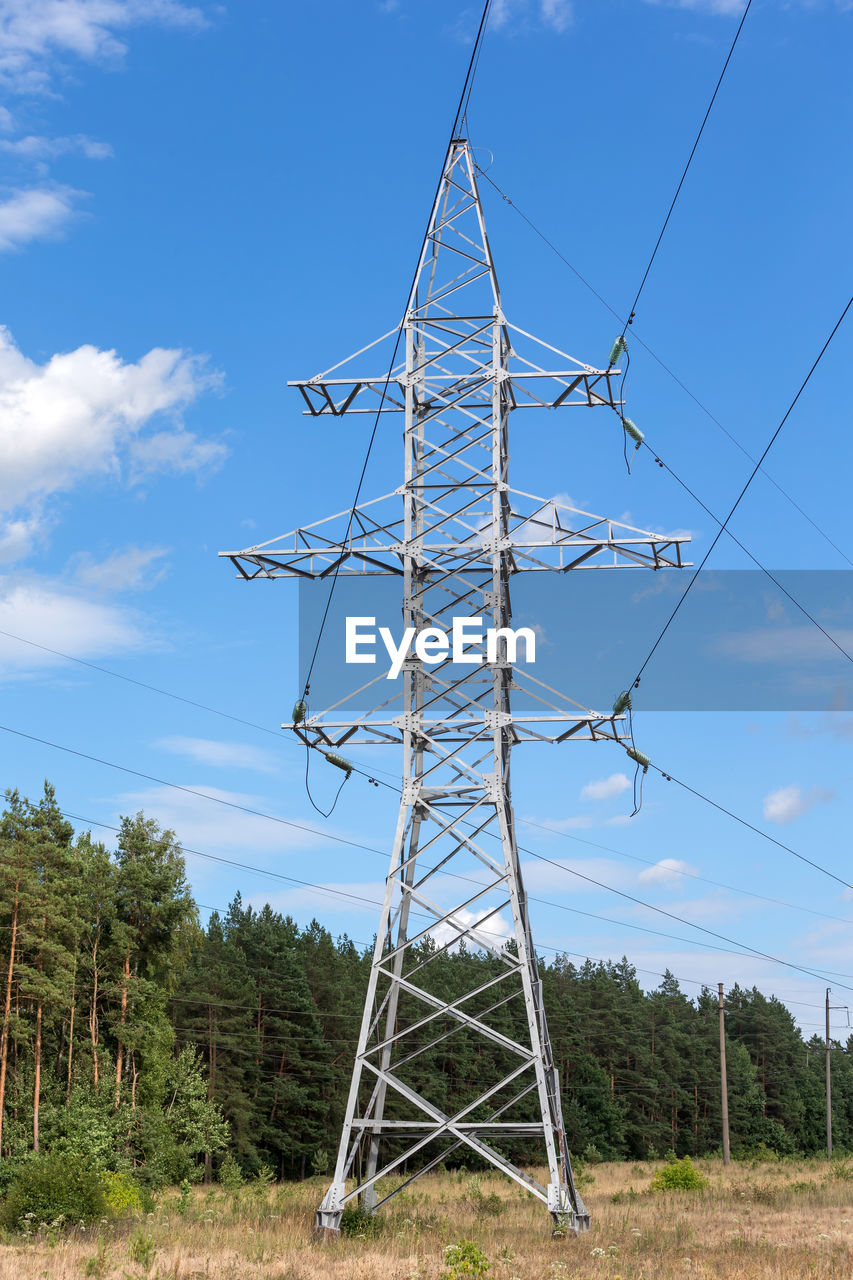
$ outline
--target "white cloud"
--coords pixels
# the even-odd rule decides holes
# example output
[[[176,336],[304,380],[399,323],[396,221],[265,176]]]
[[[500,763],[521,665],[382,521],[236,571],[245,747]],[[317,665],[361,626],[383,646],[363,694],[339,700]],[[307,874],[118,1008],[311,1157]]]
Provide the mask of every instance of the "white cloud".
[[[580,794],[582,800],[602,801],[611,799],[621,794],[631,787],[631,782],[624,773],[619,772],[602,779],[590,782],[583,787]]]
[[[0,202],[0,253],[18,249],[34,240],[55,237],[60,233],[75,214],[75,201],[84,194],[69,187],[57,185],[45,185],[38,187],[15,190]]]
[[[567,817],[563,819],[537,819],[529,818],[522,821],[529,821],[535,825],[557,833],[568,830],[577,829],[585,829],[594,825],[592,817],[585,815]]]
[[[716,650],[723,655],[740,661],[769,664],[774,663],[799,665],[827,659],[837,660],[838,651],[829,640],[812,626],[797,626],[757,628],[740,632],[731,632],[720,636],[715,643]],[[835,628],[829,632],[840,646],[849,651],[853,646],[853,631],[849,628]]]
[[[645,2],[653,5],[686,9],[726,16],[740,16],[744,8],[744,0],[645,0]]]
[[[574,16],[572,0],[492,0],[489,18],[489,29],[498,32],[514,33],[543,29],[559,34],[566,32],[572,24]],[[473,37],[480,19],[481,8],[465,7],[448,29],[457,39],[469,42]],[[382,11],[390,13],[399,10],[399,5],[387,1],[379,6]]]
[[[103,591],[139,590],[153,587],[165,575],[166,567],[159,563],[168,553],[166,549],[158,547],[142,548],[132,546],[123,551],[117,551],[101,562],[96,562],[89,553],[81,553],[71,558],[74,576],[81,585]]]
[[[540,14],[543,25],[552,29],[559,34],[567,30],[573,21],[573,8],[569,0],[540,0]]]
[[[33,160],[53,159],[61,155],[78,152],[91,159],[104,159],[113,156],[113,149],[109,144],[92,139],[82,133],[77,135],[51,138],[46,136],[30,135],[15,139],[0,139],[0,152],[16,155],[24,159]]]
[[[454,925],[448,922],[440,924],[429,931],[432,939],[438,947],[447,947],[452,950],[456,948],[465,930],[464,942],[468,949],[474,949],[483,944],[499,950],[513,934],[511,923],[500,914],[488,915],[489,909],[473,912],[466,907],[454,912]],[[477,928],[479,921],[483,922],[481,928]]]
[[[227,447],[220,442],[200,440],[195,434],[182,429],[175,431],[163,431],[132,441],[129,452],[132,465],[132,479],[135,483],[146,475],[161,472],[174,472],[180,474],[216,468],[227,455]]]
[[[198,29],[206,25],[202,9],[173,0],[0,0],[0,82],[18,92],[49,92],[58,70],[69,56],[91,62],[119,63],[127,47],[118,33],[142,24]]]
[[[184,351],[154,348],[134,363],[124,361],[114,352],[87,345],[55,355],[41,366],[20,353],[7,329],[0,328],[0,510],[18,507],[27,502],[67,489],[84,476],[119,472],[126,447],[131,453],[135,479],[141,471],[170,469],[182,472],[219,463],[227,451],[220,443],[200,441],[177,422],[172,430],[162,430],[143,443],[139,433],[158,415],[177,417],[181,409],[220,381],[220,376],[207,370],[203,360]]]
[[[241,743],[179,736],[173,736],[158,741],[155,745],[166,751],[189,758],[199,763],[216,767],[244,769],[272,773],[278,772],[277,763],[271,754],[255,746]]]
[[[833,798],[833,792],[813,785],[806,793],[797,785],[791,785],[770,793],[763,799],[763,815],[766,820],[779,824],[786,824],[801,816],[815,805],[827,802]]]
[[[645,0],[645,3],[661,7],[679,8],[714,15],[733,17],[741,17],[745,7],[745,0]],[[851,7],[850,0],[827,0],[826,4],[818,0],[799,0],[800,7],[809,10],[817,10],[825,8],[833,8],[841,12],[847,12]]]
[[[50,647],[60,646],[70,656],[89,659],[117,652],[138,649],[147,643],[133,616],[126,611],[104,604],[87,601],[39,579],[11,582],[0,578],[0,629]],[[5,675],[15,675],[59,664],[64,661],[51,654],[0,635],[0,665]]]
[[[643,884],[660,884],[668,886],[680,883],[684,874],[696,874],[696,869],[682,860],[670,858],[664,858],[639,873],[638,881]]]
[[[7,563],[24,558],[31,554],[37,542],[44,532],[44,521],[40,512],[32,512],[28,516],[6,520],[0,520],[0,564]]]
[[[599,893],[601,884],[613,887],[633,887],[635,877],[633,869],[614,859],[593,856],[588,858],[551,858],[547,862],[536,858],[525,857],[523,868],[525,885],[528,891],[544,897],[554,896],[555,890],[571,889],[573,893]],[[600,884],[590,883],[597,880]]]
[[[330,845],[318,835],[231,808],[199,795],[185,793],[167,786],[154,786],[147,789],[119,797],[122,812],[134,812],[141,809],[163,826],[173,830],[181,843],[204,852],[242,855],[246,861],[258,865],[260,855],[312,848],[331,849]],[[263,796],[216,788],[202,781],[178,779],[187,788],[242,806],[270,814],[275,814],[275,801]],[[316,878],[322,878],[322,870],[315,867]]]

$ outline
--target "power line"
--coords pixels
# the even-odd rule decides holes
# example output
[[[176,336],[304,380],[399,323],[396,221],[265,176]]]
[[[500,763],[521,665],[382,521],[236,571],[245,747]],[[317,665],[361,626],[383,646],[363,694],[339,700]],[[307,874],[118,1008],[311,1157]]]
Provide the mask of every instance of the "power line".
[[[458,103],[443,162],[430,207],[430,215],[421,243],[415,268],[407,295],[407,305],[410,300],[417,283],[424,251],[428,240],[433,208],[438,197],[444,173],[446,158],[449,153],[470,94],[479,58],[478,52],[488,17],[491,0],[485,1]],[[374,420],[355,493],[349,514],[347,529],[342,548],[349,543],[353,522],[393,371],[403,331],[402,322],[397,328],[395,342]],[[307,700],[311,678],[328,618],[342,563],[345,557],[342,551],[335,564],[329,591],[305,681],[302,696],[303,700]]]
[[[234,721],[241,724],[275,736],[279,742],[295,747],[299,746],[293,740],[269,728],[235,716],[206,704],[194,701],[168,690],[140,681],[108,668],[92,663],[39,643],[0,629],[0,635],[45,651],[94,670],[102,674],[133,684],[146,690],[187,704]],[[691,878],[746,896],[787,908],[797,910],[832,920],[849,924],[853,924],[850,920],[817,911],[814,909],[757,894],[750,891],[702,877],[689,872],[679,870],[673,873]],[[529,819],[517,819],[526,825],[556,834],[563,838],[568,839],[597,848],[624,858],[640,862],[653,867],[656,863],[598,843],[536,823]],[[692,793],[739,822],[743,823],[757,834],[763,836],[812,866],[828,875],[833,875],[819,865],[755,827],[701,793],[692,789],[683,783],[679,783]],[[385,771],[374,769],[371,774],[355,766],[353,771],[366,778],[375,778],[376,775]],[[399,788],[390,783],[377,779],[382,786],[399,794]],[[334,839],[326,833],[320,832],[313,828],[304,827],[303,829],[313,834],[320,834],[329,839]],[[159,785],[173,786],[173,784],[158,779]],[[48,743],[58,749],[65,749],[56,744]],[[274,815],[260,814],[269,818]],[[84,757],[95,761],[94,757]],[[7,729],[8,732],[16,732],[11,729]],[[701,500],[695,498],[702,506]],[[665,778],[673,776],[664,774]],[[95,824],[108,826],[108,824]]]
[[[282,873],[269,870],[204,852],[181,845],[182,852],[205,859],[234,866],[246,870],[313,889],[328,895],[356,900],[371,905],[381,905],[378,900],[367,899],[362,896],[288,876]],[[664,937],[697,945],[696,941],[665,933],[627,922],[615,920],[611,918],[569,907],[564,904],[529,895],[529,900],[538,904],[555,907],[562,910],[629,928],[636,931]],[[598,963],[613,964],[613,960],[606,960],[583,953],[577,953],[543,944],[541,949],[551,951],[558,955],[573,956]],[[74,821],[101,827],[119,833],[122,828],[62,810],[64,816]],[[582,875],[573,871],[522,846],[518,846],[520,851],[547,862],[574,875]],[[470,878],[449,872],[441,872],[441,874],[475,884],[483,883]],[[727,954],[749,955],[754,950],[732,952],[727,948],[713,947],[708,949],[706,943],[706,949],[723,951]],[[632,964],[632,969],[662,978],[667,974],[641,968]],[[677,977],[677,981],[699,986],[705,988],[708,984],[699,981]],[[673,913],[664,913],[681,922],[697,928],[692,923]],[[197,903],[208,910],[227,913],[228,908],[218,908]],[[786,963],[764,953],[754,952],[763,958],[772,960],[777,963]],[[497,938],[503,937],[483,928],[478,930],[487,936]],[[657,910],[653,906],[638,899],[632,899],[652,910]],[[426,919],[432,918],[425,913],[416,911],[411,913]],[[256,968],[258,972],[272,972],[268,969],[248,966],[251,970]],[[600,887],[618,893],[621,892],[601,883]],[[806,1004],[804,1007],[819,1008],[823,1006]],[[745,945],[726,938],[737,946]],[[789,1003],[803,1004],[803,1002],[791,1001]],[[369,945],[356,943],[351,938],[355,945]],[[585,879],[591,879],[590,877],[580,876]],[[822,982],[824,975],[819,975]],[[433,868],[426,867],[427,872]],[[620,896],[630,896],[621,893]],[[377,853],[381,851],[371,850]],[[597,884],[601,882],[591,881]]]
[[[674,782],[688,792],[737,822],[820,872],[848,889],[853,889],[853,885],[825,867],[802,854],[733,812],[669,772],[664,771],[659,765],[650,762],[650,767],[655,769],[665,780]]]
[[[642,664],[633,682],[635,689],[639,684],[642,675],[679,611],[696,580],[713,552],[719,540],[750,486],[760,467],[776,440],[822,359],[825,353],[853,303],[853,296],[851,296],[834,325],[812,365],[799,387],[779,424],[771,436],[761,456],[747,479],[725,519],[720,526],[701,562],[691,577],[668,619]]]
[[[839,643],[813,615],[779,580],[736,536],[715,514],[698,496],[695,492],[660,456],[644,439],[641,443],[651,453],[657,463],[667,471],[676,481],[718,525],[720,534],[725,531],[729,537],[756,566],[821,633],[847,660],[853,662],[853,655]]]
[[[479,172],[491,185],[500,196],[553,252],[558,258],[621,325],[626,324],[622,316],[595,288],[554,243],[495,181],[488,172],[477,166]],[[674,371],[632,327],[632,337],[709,419],[749,461],[755,462],[755,458],[745,447],[679,377]],[[762,474],[788,502],[837,553],[853,568],[853,560],[843,550],[776,479],[766,469],[761,468]]]
[[[692,872],[672,867],[666,869],[669,873],[733,892],[738,895],[748,897],[777,906],[806,913],[821,918],[853,926],[853,919],[840,917],[798,904],[791,903],[707,878]],[[521,817],[518,821],[526,825],[588,846],[641,864],[651,868],[659,866],[659,861],[651,860],[591,841]]]
[[[296,829],[332,842],[375,853],[382,852],[369,846],[290,820],[242,805],[208,793],[147,774],[141,771],[100,758],[70,747],[62,745],[5,725],[0,725],[0,730],[16,736],[110,768],[244,813],[248,815],[264,818],[290,828]]]
[[[824,636],[844,657],[853,663],[853,657],[779,580],[727,527],[727,535],[789,600]],[[722,529],[725,525],[691,488],[675,472],[644,439],[640,442],[651,453],[654,458]],[[521,211],[517,209],[520,215],[545,242],[611,312],[619,318],[615,311],[543,234],[534,225]],[[853,562],[841,550],[790,496],[766,472],[762,472],[791,503],[843,558],[853,567]],[[644,347],[712,419],[751,461],[755,461],[751,456],[718,421],[653,353],[644,342]],[[508,203],[514,204],[484,170],[479,170]],[[755,469],[760,469],[760,462]]]
[[[650,258],[630,309],[627,321],[622,332],[623,339],[628,326],[632,323],[637,306],[653,265],[674,209],[724,78],[751,6],[752,0],[747,0],[742,16],[698,132],[680,178]]]
[[[353,847],[385,857],[381,850],[338,836],[333,836],[313,828],[257,810],[190,788],[144,773],[126,766],[120,765],[36,736],[0,724],[0,730],[10,733],[20,738],[38,743],[113,769],[154,782],[160,785],[244,812],[253,816],[258,816],[288,827],[298,829],[342,845]],[[636,898],[602,882],[597,881],[576,871],[572,871],[561,864],[523,846],[519,846],[519,850],[554,866],[563,871],[595,884],[599,887],[618,896],[629,899],[655,912],[676,920],[680,923],[731,944],[736,947],[744,947],[744,954],[753,955],[790,968],[796,969],[820,980],[825,982],[825,975],[817,974],[803,967],[767,954],[749,946],[714,932],[685,918]],[[576,914],[592,916],[592,913],[587,913],[575,908],[571,908],[563,904],[545,903]],[[611,920],[607,922],[637,930],[638,927],[627,922]],[[294,877],[286,877],[280,873],[270,872],[263,872],[277,878],[296,881]],[[254,870],[260,870],[247,864],[234,863],[243,869]],[[214,860],[228,863],[232,860],[201,854]],[[691,939],[677,938],[675,940],[691,943]],[[646,929],[640,931],[652,934],[658,931]],[[370,905],[377,905],[375,901],[364,899]],[[470,877],[453,876],[467,881]],[[821,870],[826,870],[813,863],[811,864]],[[757,828],[752,828],[760,834],[764,834]],[[345,895],[355,898],[359,895]],[[483,883],[478,881],[471,881],[476,884]],[[768,836],[775,843],[780,843]],[[591,917],[595,918],[606,919],[605,917]],[[803,858],[804,862],[810,860]],[[833,873],[824,872],[829,875]],[[444,873],[450,875],[454,873]],[[714,805],[719,808],[723,807]]]
[[[31,647],[126,683],[231,721],[240,725],[275,737],[279,743],[300,750],[300,745],[292,738],[283,734],[281,728],[273,729],[201,702],[188,698],[173,691],[146,682],[22,636],[0,629],[1,636]],[[352,771],[363,777],[379,781],[381,785],[389,785],[376,779],[375,775],[388,772],[383,770],[375,770],[370,775],[367,770],[354,766]]]
[[[675,920],[710,936],[738,947],[743,947],[750,954],[801,972],[812,978],[820,978],[819,974],[793,962],[783,960],[696,923],[688,920],[672,912],[644,901],[635,896],[568,867],[563,864],[526,848],[525,851],[533,857],[554,867],[559,870],[593,884],[633,903]],[[844,988],[853,991],[853,986]]]

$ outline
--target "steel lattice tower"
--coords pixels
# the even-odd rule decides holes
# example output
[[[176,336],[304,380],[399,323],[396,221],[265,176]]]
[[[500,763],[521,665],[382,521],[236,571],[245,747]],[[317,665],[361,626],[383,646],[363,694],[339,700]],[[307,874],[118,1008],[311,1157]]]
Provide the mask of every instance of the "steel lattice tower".
[[[316,1216],[318,1228],[336,1230],[345,1205],[357,1196],[372,1210],[402,1188],[377,1196],[377,1181],[396,1171],[406,1184],[466,1147],[543,1200],[557,1225],[577,1231],[588,1225],[588,1214],[574,1184],[519,860],[510,795],[510,753],[518,742],[558,743],[571,739],[623,741],[624,716],[589,711],[509,662],[505,643],[490,663],[483,648],[462,672],[448,660],[429,667],[413,656],[404,663],[401,694],[390,699],[384,670],[347,700],[289,727],[321,751],[357,744],[403,745],[402,795],[334,1178]],[[632,566],[656,569],[682,566],[680,539],[645,532],[509,488],[509,416],[518,408],[618,407],[613,385],[618,369],[596,370],[507,323],[504,317],[469,145],[458,137],[450,145],[403,326],[404,356],[387,377],[353,375],[350,362],[372,350],[376,359],[394,338],[396,329],[332,369],[297,386],[313,418],[401,413],[404,425],[404,481],[394,493],[248,550],[227,553],[243,578],[342,578],[392,574],[401,582],[403,627],[451,629],[453,617],[475,617],[498,629],[511,625],[510,579],[518,573]],[[467,1064],[465,1106],[449,1115],[423,1069],[426,1055],[438,1053]],[[486,954],[489,977],[464,985],[450,995],[434,982],[437,956],[463,957],[466,945]],[[549,1174],[545,1187],[507,1155],[520,1140],[537,1142]],[[532,712],[512,713],[511,690],[523,689]],[[347,715],[347,704],[363,706],[374,701],[371,712]]]

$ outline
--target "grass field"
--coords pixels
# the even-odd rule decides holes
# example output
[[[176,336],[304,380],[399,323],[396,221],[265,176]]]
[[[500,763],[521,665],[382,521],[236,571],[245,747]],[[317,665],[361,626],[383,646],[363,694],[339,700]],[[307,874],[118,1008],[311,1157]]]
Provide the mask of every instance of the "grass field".
[[[592,1215],[592,1229],[577,1239],[551,1239],[548,1213],[527,1195],[497,1176],[446,1173],[425,1177],[391,1202],[375,1235],[319,1245],[311,1242],[313,1215],[325,1180],[228,1192],[220,1188],[195,1188],[183,1205],[176,1190],[159,1195],[154,1212],[133,1222],[98,1226],[67,1236],[44,1233],[29,1241],[6,1240],[0,1247],[1,1280],[66,1280],[87,1275],[106,1280],[375,1280],[435,1280],[448,1274],[457,1280],[445,1259],[445,1247],[463,1239],[475,1242],[489,1261],[489,1280],[657,1280],[714,1279],[853,1280],[853,1162],[792,1161],[724,1167],[719,1161],[696,1161],[710,1183],[698,1192],[655,1192],[649,1189],[658,1164],[600,1164],[583,1175],[583,1194]]]

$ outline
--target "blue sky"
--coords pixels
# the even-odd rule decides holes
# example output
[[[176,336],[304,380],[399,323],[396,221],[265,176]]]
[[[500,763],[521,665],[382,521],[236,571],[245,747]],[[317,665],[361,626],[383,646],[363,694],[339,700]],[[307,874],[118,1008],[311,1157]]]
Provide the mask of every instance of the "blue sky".
[[[296,693],[296,589],[285,583],[241,586],[215,552],[246,546],[348,506],[366,440],[359,422],[317,427],[303,419],[286,379],[313,375],[393,326],[403,304],[479,14],[453,2],[188,5],[175,0],[0,0],[0,265],[5,329],[0,360],[0,628],[255,723],[244,727],[0,636],[4,726],[383,850],[394,828],[393,795],[354,777],[327,824],[304,799],[301,755],[277,730]],[[762,450],[846,300],[851,277],[850,66],[853,5],[756,0],[638,311],[636,331],[748,452]],[[629,305],[736,26],[738,2],[504,0],[494,8],[469,114],[481,165],[617,311]],[[839,1003],[851,977],[851,902],[833,882],[672,786],[650,777],[643,812],[629,823],[623,756],[614,748],[579,745],[514,753],[514,794],[521,842],[566,866],[528,866],[537,941],[546,948],[634,961],[648,986],[667,965],[686,983],[754,982],[790,1001],[808,1029],[820,1022],[824,983],[757,959],[707,950],[707,938],[568,875],[574,869],[782,958],[831,974]],[[644,714],[638,701],[637,741],[657,762],[848,880],[853,718],[839,714]],[[108,824],[139,807],[174,828],[187,847],[376,899],[384,860],[2,732],[3,782],[33,796],[49,776],[68,811]],[[849,569],[850,324],[840,333],[770,455],[768,470],[843,552],[836,551],[765,478],[758,477],[732,524],[737,536],[770,567]],[[713,537],[713,522],[644,454],[628,478],[610,421],[535,422],[531,414],[513,432],[513,485],[649,528],[690,530],[698,560]],[[486,184],[484,204],[508,318],[590,363],[604,363],[618,327],[604,307]],[[636,342],[629,384],[630,412],[654,446],[715,512],[727,510],[752,464]],[[375,908],[188,856],[199,902],[224,908],[235,891],[369,942]],[[395,429],[379,437],[364,489],[367,498],[398,483],[402,453]],[[745,568],[743,554],[723,539],[713,567]],[[367,767],[394,773],[396,760],[362,755]],[[334,782],[315,771],[321,796]]]

